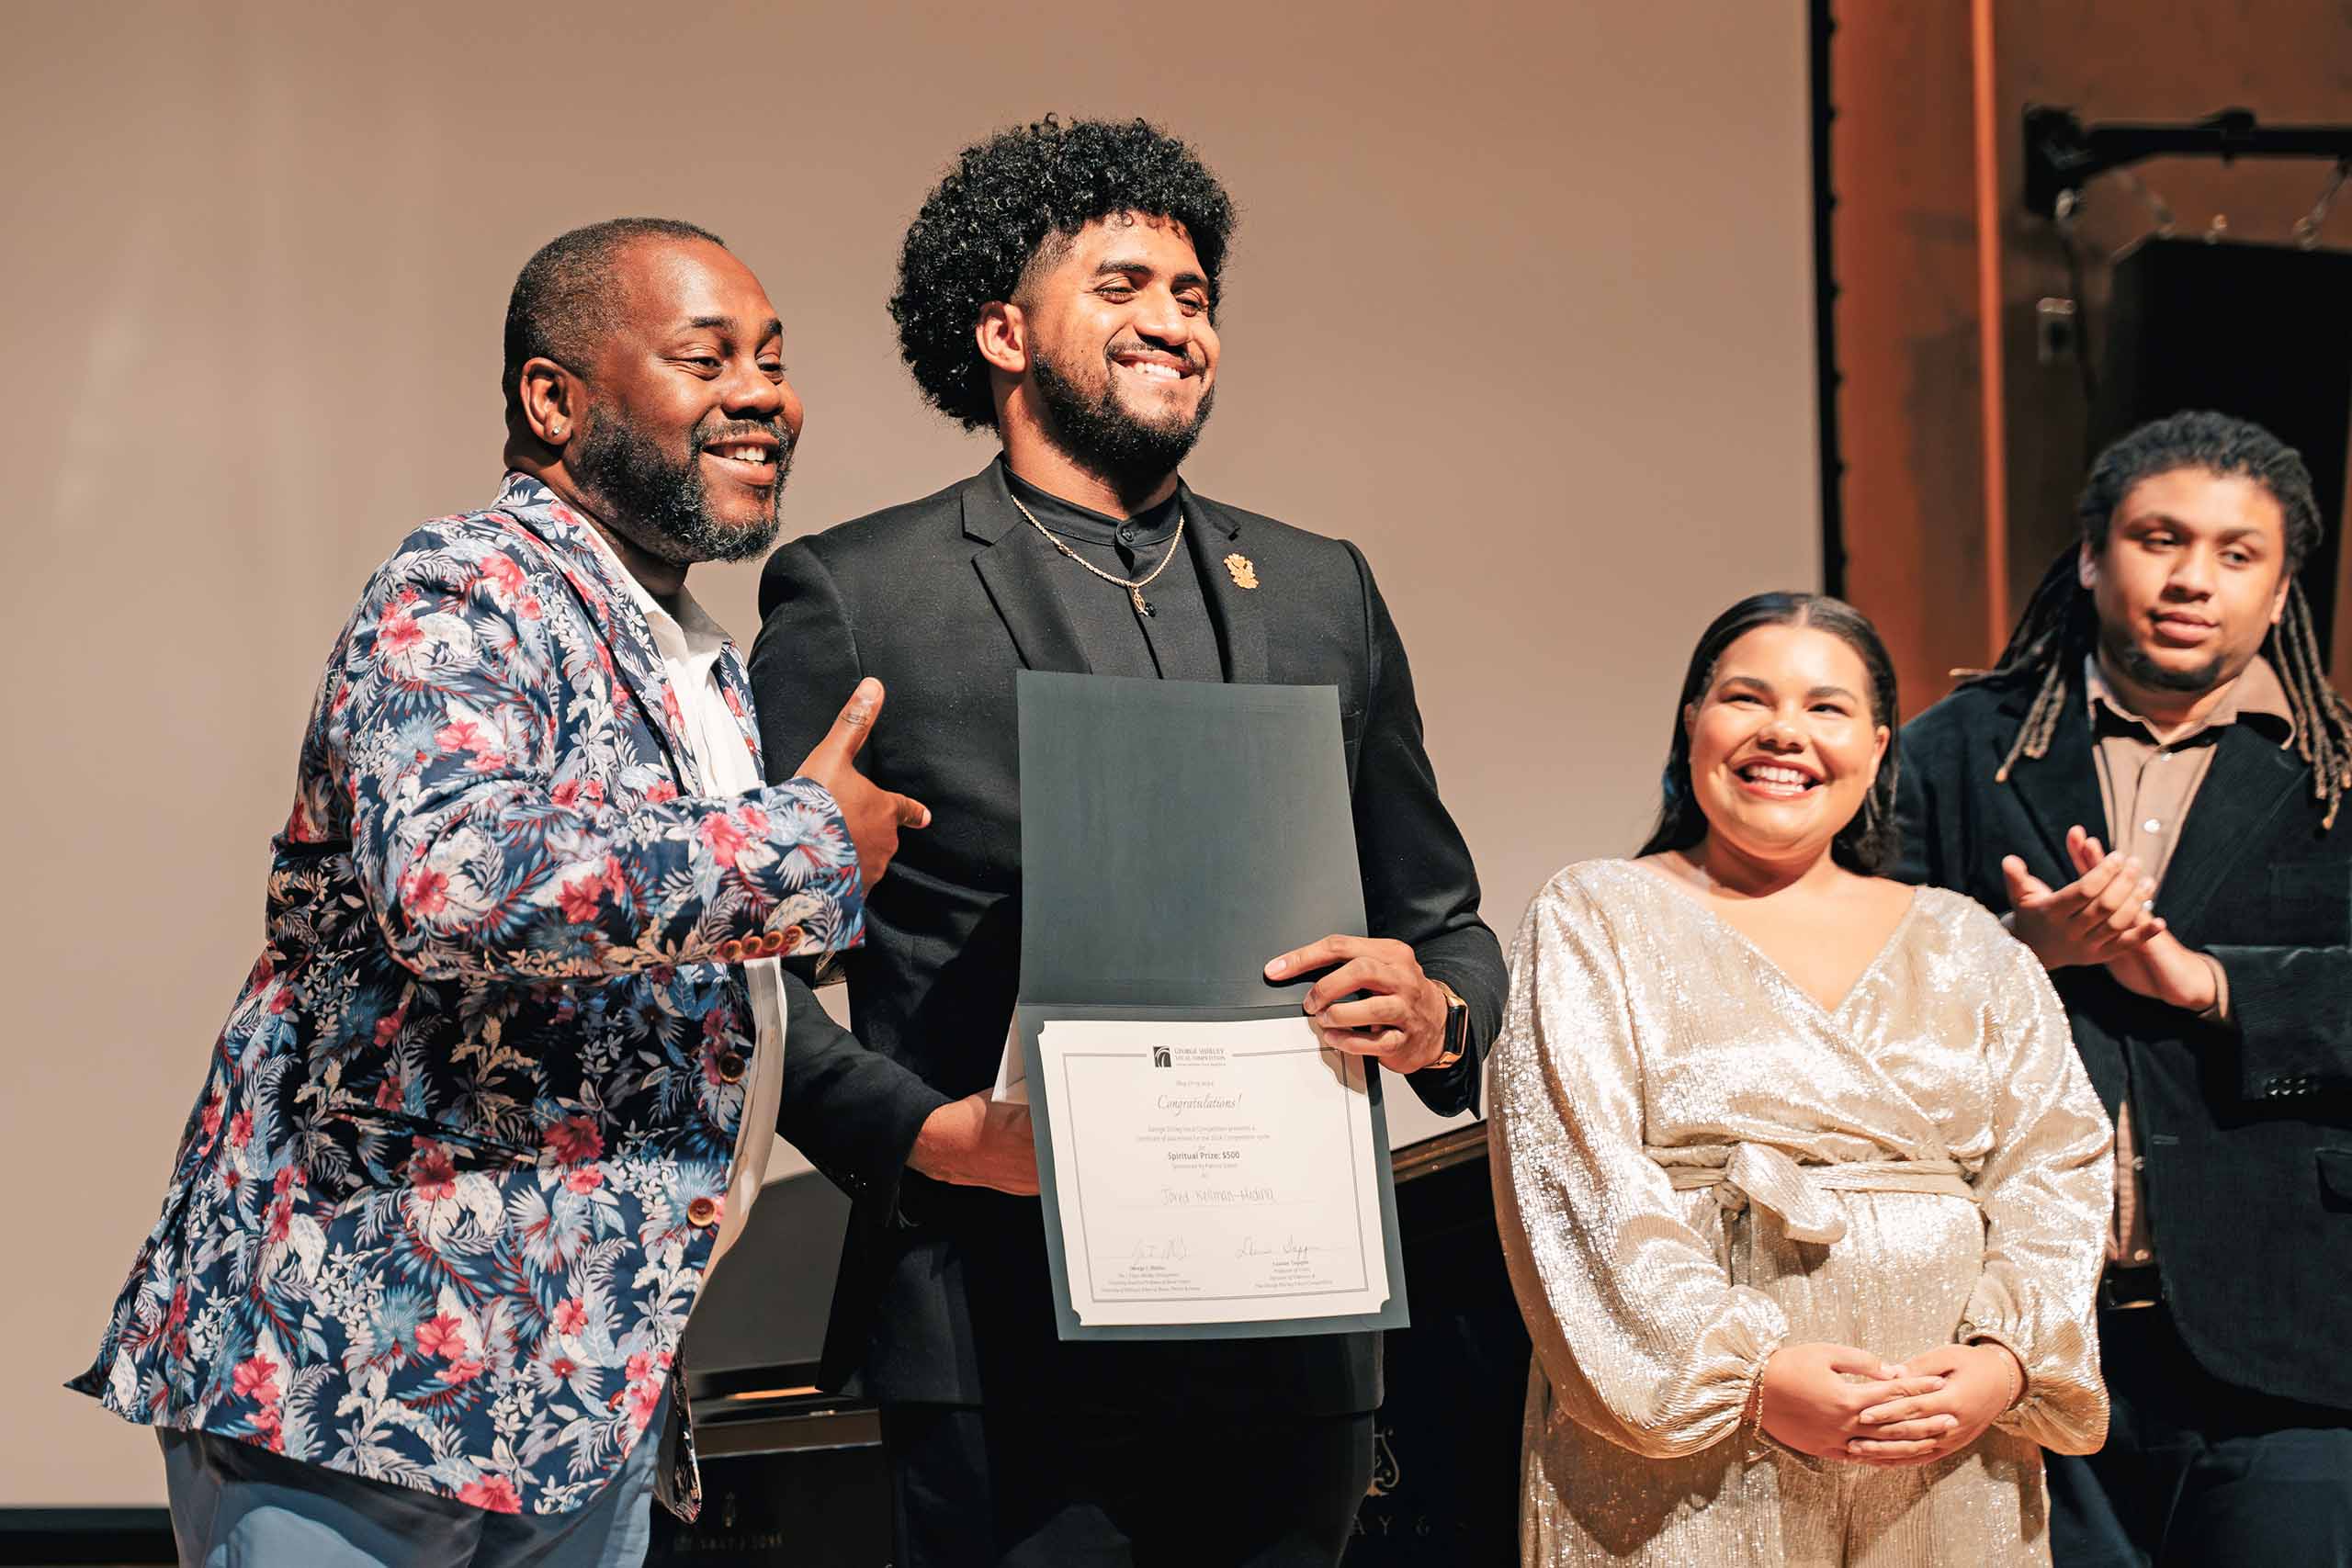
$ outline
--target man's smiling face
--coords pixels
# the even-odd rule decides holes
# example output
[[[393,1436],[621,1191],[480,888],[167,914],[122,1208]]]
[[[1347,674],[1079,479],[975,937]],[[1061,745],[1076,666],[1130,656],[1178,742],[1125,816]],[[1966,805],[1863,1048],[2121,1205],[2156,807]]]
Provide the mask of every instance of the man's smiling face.
[[[605,340],[585,375],[589,402],[566,462],[601,521],[648,553],[673,563],[747,558],[764,551],[777,532],[779,496],[804,417],[802,405],[784,376],[780,321],[756,277],[727,250],[701,241],[645,241],[630,247],[615,267],[627,303],[619,328]]]
[[[1029,372],[1051,439],[1080,465],[1108,477],[1157,478],[1173,470],[1194,442],[1211,410],[1219,350],[1207,278],[1187,232],[1174,220],[1136,212],[1091,221],[1074,236],[1048,240],[1017,293],[1027,336]]]

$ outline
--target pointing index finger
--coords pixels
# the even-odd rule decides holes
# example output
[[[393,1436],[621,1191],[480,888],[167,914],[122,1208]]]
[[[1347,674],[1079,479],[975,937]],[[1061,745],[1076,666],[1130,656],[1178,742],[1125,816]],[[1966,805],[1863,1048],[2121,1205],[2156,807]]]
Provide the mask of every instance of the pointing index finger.
[[[1264,972],[1270,979],[1285,979],[1308,970],[1329,966],[1352,955],[1355,938],[1331,934],[1306,946],[1283,953],[1266,964]]]

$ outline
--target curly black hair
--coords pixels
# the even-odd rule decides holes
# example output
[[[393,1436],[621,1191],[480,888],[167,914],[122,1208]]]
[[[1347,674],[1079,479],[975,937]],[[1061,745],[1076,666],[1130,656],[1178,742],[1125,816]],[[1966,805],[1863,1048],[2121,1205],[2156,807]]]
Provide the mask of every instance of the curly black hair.
[[[1213,321],[1236,211],[1225,188],[1188,144],[1146,121],[1075,120],[1066,124],[1050,115],[968,147],[924,202],[906,234],[889,311],[898,328],[901,354],[927,400],[970,430],[994,424],[995,412],[988,377],[973,332],[985,305],[1012,299],[1028,269],[1056,241],[1066,242],[1091,221],[1130,211],[1182,222],[1209,280]]]

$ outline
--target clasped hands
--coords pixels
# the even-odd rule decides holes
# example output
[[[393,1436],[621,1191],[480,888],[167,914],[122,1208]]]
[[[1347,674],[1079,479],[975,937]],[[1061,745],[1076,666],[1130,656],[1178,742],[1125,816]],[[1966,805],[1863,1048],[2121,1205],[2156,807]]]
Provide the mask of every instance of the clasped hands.
[[[1767,1359],[1760,1382],[1758,1424],[1772,1438],[1797,1451],[1821,1458],[1881,1466],[1923,1465],[1966,1449],[2005,1411],[2025,1386],[2023,1370],[2010,1351],[1995,1342],[1940,1346],[1895,1365],[1855,1347],[1815,1342],[1785,1346]]]
[[[1276,957],[1264,966],[1268,980],[1281,981],[1334,964],[1310,989],[1302,1005],[1325,1045],[1377,1061],[1405,1074],[1429,1065],[1443,1053],[1447,1000],[1443,990],[1424,974],[1410,946],[1399,941],[1334,934]],[[984,1091],[939,1107],[922,1125],[907,1164],[922,1174],[953,1184],[986,1187],[1023,1196],[1039,1191],[1032,1125],[1027,1107],[992,1101]]]
[[[2217,994],[2212,964],[2169,932],[2165,920],[2153,912],[2155,881],[2134,857],[2110,853],[2079,824],[2068,829],[2067,849],[2077,874],[2075,881],[2055,890],[2031,874],[2021,858],[2011,854],[2001,862],[2013,911],[2012,931],[2050,970],[2096,964],[2105,966],[2120,984],[2137,993],[2191,1012],[2202,1012],[2213,1006]]]

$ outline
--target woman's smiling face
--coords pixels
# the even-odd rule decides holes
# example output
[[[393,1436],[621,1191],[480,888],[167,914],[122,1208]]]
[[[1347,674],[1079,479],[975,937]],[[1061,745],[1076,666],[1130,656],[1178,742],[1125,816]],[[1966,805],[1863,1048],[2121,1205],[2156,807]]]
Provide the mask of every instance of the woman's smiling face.
[[[1713,837],[1752,859],[1781,863],[1818,858],[1862,807],[1888,745],[1891,732],[1874,717],[1874,692],[1861,657],[1841,638],[1817,627],[1802,624],[1757,626],[1733,642],[1717,660],[1706,688],[1684,712],[1694,796]]]

